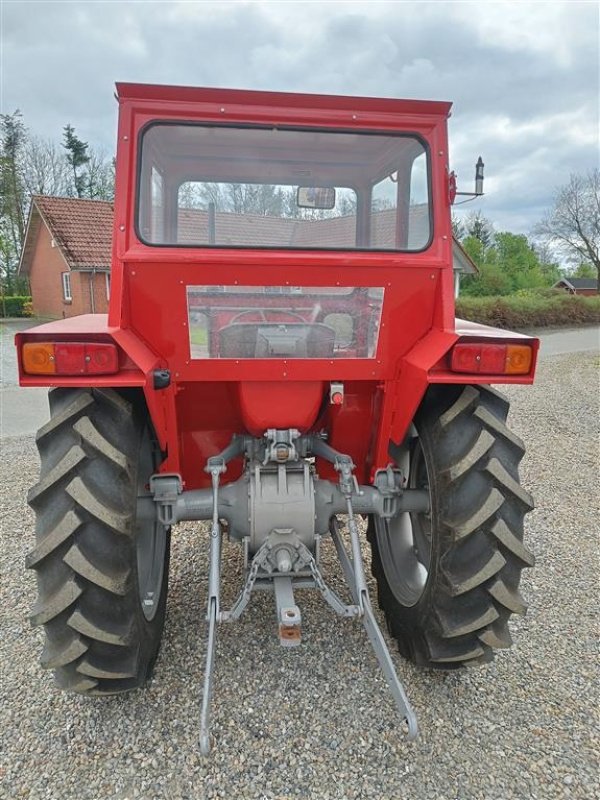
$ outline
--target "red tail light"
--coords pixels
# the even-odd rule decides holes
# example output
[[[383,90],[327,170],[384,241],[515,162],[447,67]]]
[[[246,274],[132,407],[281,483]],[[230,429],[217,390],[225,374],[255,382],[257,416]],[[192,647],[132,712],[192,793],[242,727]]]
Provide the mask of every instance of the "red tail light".
[[[22,352],[22,363],[24,372],[28,374],[39,374],[68,376],[110,374],[118,372],[118,356],[117,347],[111,343],[85,342],[28,342],[23,345]]]
[[[529,345],[468,343],[460,343],[454,346],[451,356],[451,370],[455,372],[462,372],[492,374],[528,374],[531,368],[532,360],[532,350]]]

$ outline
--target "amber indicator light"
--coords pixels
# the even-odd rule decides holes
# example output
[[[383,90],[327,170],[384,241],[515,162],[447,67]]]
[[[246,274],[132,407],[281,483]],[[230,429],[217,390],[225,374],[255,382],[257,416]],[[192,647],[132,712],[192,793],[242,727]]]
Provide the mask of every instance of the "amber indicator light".
[[[23,345],[22,352],[22,364],[24,372],[28,374],[56,374],[56,369],[54,343],[35,343],[31,342]]]

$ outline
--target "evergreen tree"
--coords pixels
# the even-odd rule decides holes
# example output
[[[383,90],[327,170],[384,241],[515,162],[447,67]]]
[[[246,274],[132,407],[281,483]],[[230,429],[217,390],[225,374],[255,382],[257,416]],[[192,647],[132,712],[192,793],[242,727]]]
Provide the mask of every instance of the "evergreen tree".
[[[466,236],[474,237],[481,242],[484,250],[490,246],[493,242],[494,236],[494,228],[492,223],[479,212],[468,215],[464,221],[464,228]]]
[[[21,113],[17,110],[11,114],[0,115],[1,150],[0,155],[0,275],[3,291],[7,294],[23,291],[27,282],[19,279],[16,273],[25,231],[25,209],[27,201],[23,172],[23,155],[27,137],[27,131],[23,122]]]
[[[81,140],[76,136],[74,129],[69,123],[64,127],[64,140],[63,145],[67,152],[67,159],[73,171],[73,181],[76,195],[80,198],[84,197],[89,184],[87,173],[79,170],[90,162],[90,158],[88,151],[88,143]]]
[[[462,242],[466,234],[465,227],[461,219],[453,214],[451,219],[453,236],[457,240]]]

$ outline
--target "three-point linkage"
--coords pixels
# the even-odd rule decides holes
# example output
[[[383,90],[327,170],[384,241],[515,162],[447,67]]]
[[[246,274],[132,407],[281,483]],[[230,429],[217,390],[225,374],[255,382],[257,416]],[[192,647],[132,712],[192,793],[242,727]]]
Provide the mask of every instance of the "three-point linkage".
[[[424,505],[422,493],[401,490],[402,477],[390,471],[375,480],[382,488],[359,486],[354,475],[354,465],[351,458],[334,450],[319,436],[301,437],[297,431],[268,431],[262,446],[248,437],[236,437],[225,451],[208,460],[205,470],[211,477],[210,497],[202,492],[181,493],[175,500],[171,489],[161,492],[159,475],[155,479],[154,500],[170,507],[161,513],[172,521],[185,518],[210,518],[208,597],[208,636],[200,724],[200,749],[205,756],[211,751],[210,714],[214,672],[217,623],[237,621],[247,607],[254,590],[269,590],[274,595],[280,644],[287,647],[297,646],[301,640],[301,612],[293,597],[296,588],[316,588],[337,615],[361,619],[402,718],[407,722],[408,739],[417,736],[416,718],[397,675],[387,645],[373,613],[366,581],[355,507],[365,512],[388,514]],[[229,610],[220,609],[221,546],[222,540],[221,518],[228,518],[230,535],[242,526],[238,507],[244,494],[248,499],[243,511],[248,525],[238,537],[244,546],[246,579],[239,596]],[[322,536],[331,535],[352,597],[352,603],[346,604],[326,583],[320,569],[320,545]],[[314,478],[314,468],[306,459],[307,454],[317,456],[332,463],[339,476],[337,485]],[[228,462],[242,453],[246,454],[247,467],[244,477],[232,485],[221,486],[221,477],[226,471]],[[346,513],[350,542],[350,553],[344,545],[337,514]],[[281,516],[281,507],[288,507],[287,522]]]

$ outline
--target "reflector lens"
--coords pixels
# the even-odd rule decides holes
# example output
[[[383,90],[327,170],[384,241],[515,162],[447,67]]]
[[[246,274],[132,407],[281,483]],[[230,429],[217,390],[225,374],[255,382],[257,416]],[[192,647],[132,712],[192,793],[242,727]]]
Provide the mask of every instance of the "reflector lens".
[[[116,346],[110,343],[84,342],[28,342],[23,345],[22,352],[23,371],[28,374],[52,374],[68,376],[99,374],[111,374],[118,371],[118,354]]]
[[[528,345],[511,345],[472,343],[460,343],[454,346],[451,356],[451,371],[460,372],[491,374],[528,374],[530,370],[532,361],[532,348]]]
[[[55,343],[55,354],[56,370],[57,374],[70,375],[85,374],[85,345],[66,343]]]

